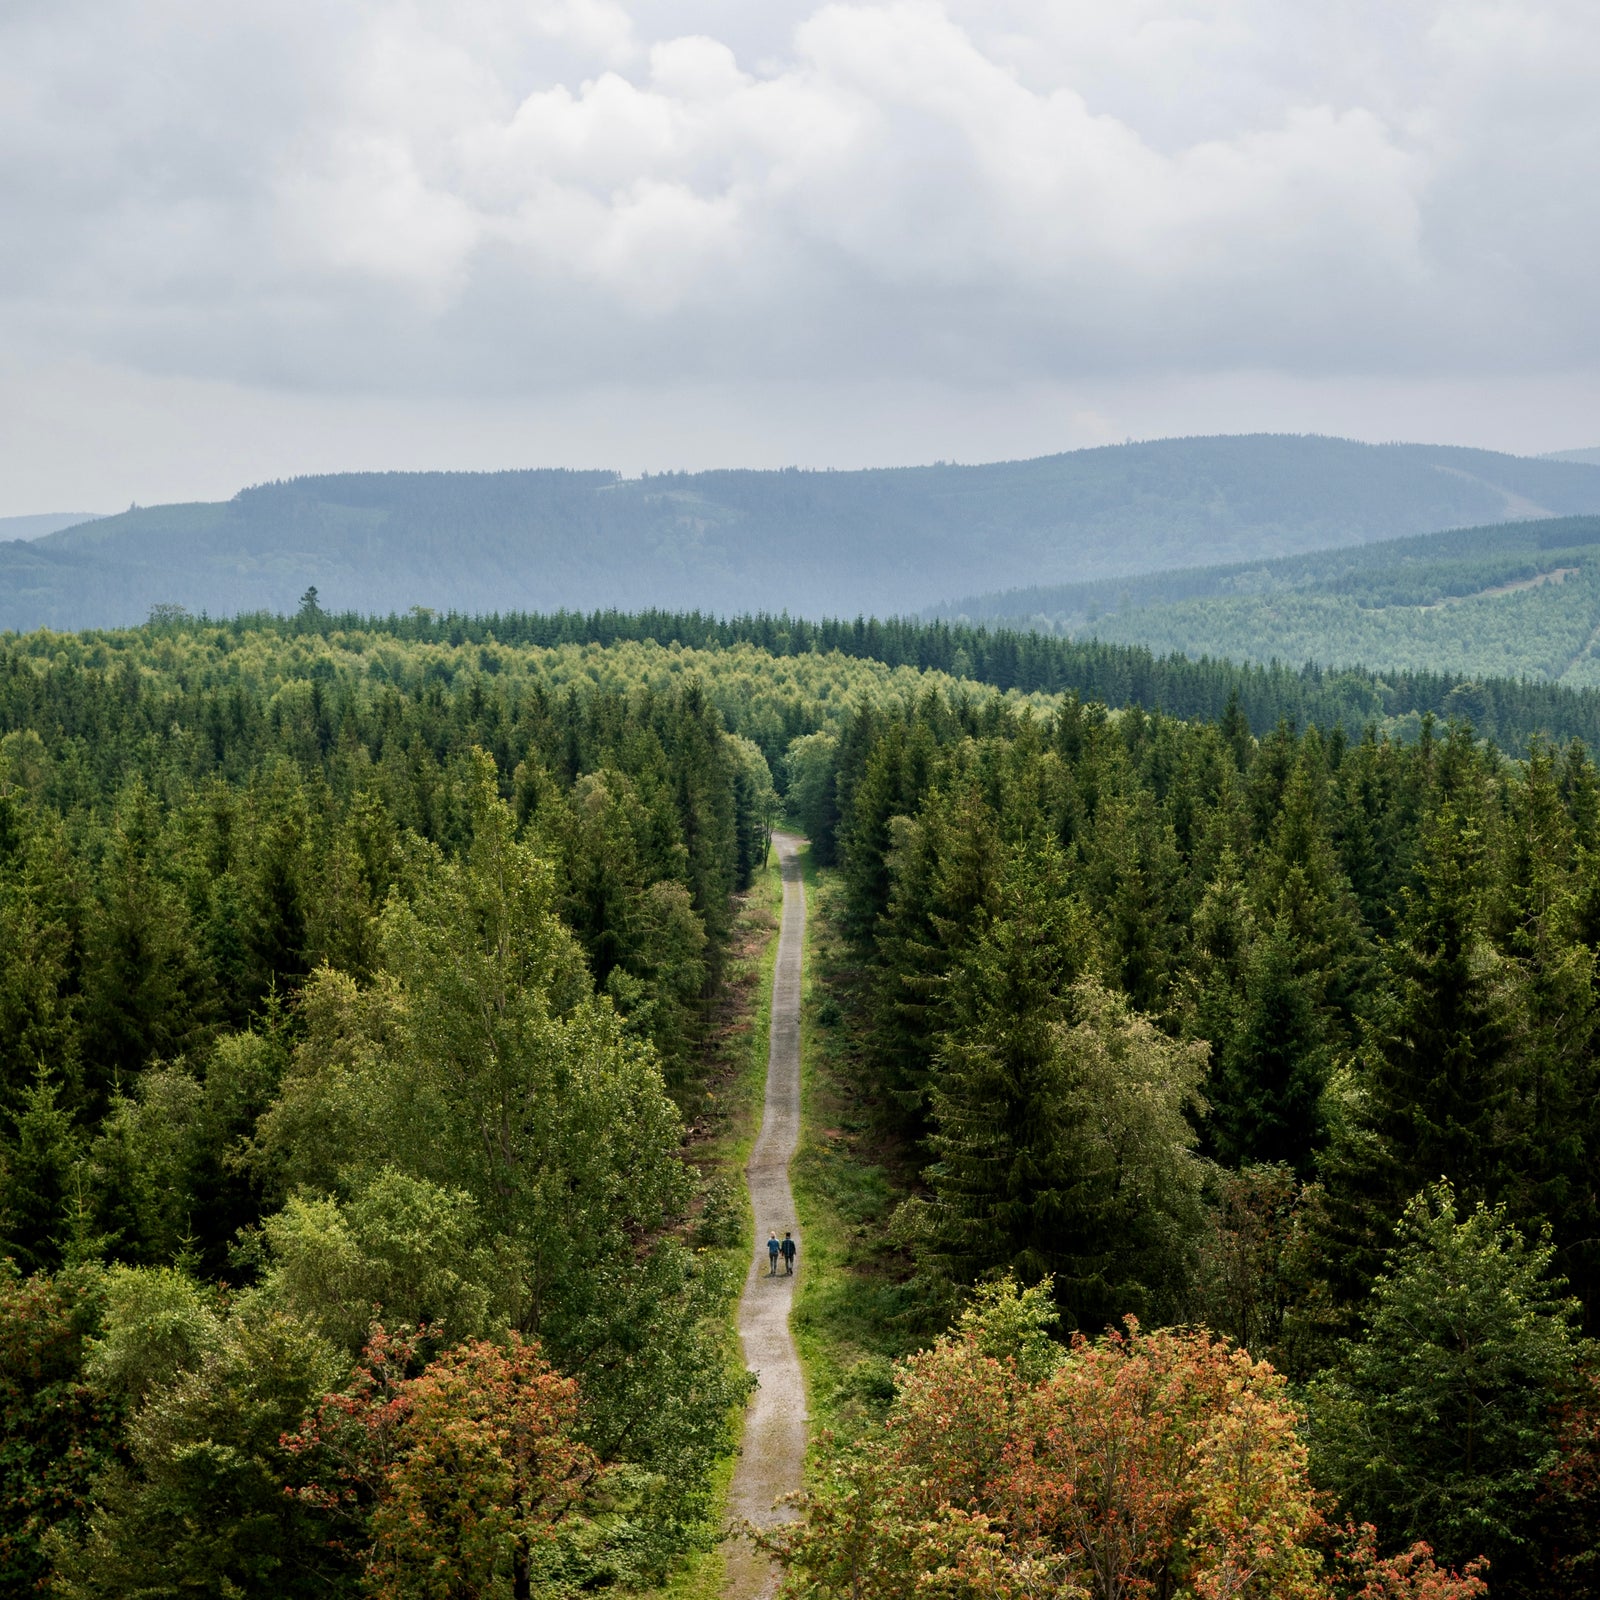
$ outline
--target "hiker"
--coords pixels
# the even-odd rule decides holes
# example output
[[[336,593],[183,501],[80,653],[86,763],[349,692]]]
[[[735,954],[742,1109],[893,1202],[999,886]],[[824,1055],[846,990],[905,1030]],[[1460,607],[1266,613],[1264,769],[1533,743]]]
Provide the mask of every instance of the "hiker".
[[[791,1234],[786,1231],[781,1244],[781,1251],[785,1265],[785,1275],[792,1275],[797,1248]]]
[[[769,1257],[769,1276],[777,1276],[777,1265],[781,1247],[777,1237],[774,1233],[769,1236],[767,1243],[767,1249]]]

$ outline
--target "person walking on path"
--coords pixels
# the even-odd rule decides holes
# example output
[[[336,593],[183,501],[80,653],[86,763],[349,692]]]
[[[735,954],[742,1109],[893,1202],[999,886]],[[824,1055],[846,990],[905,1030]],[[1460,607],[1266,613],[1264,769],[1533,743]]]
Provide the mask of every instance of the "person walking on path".
[[[736,1528],[772,1529],[800,1514],[790,1497],[803,1487],[807,1439],[806,1390],[789,1322],[798,1276],[773,1279],[783,1226],[795,1229],[796,1208],[788,1168],[797,1146],[801,1124],[800,1020],[806,901],[799,840],[782,833],[774,836],[782,871],[783,907],[773,972],[766,1086],[760,1131],[751,1148],[745,1171],[757,1245],[750,1256],[738,1315],[743,1365],[759,1374],[759,1386],[750,1400],[726,1505],[728,1521]],[[780,1575],[768,1555],[747,1537],[736,1537],[728,1543],[726,1575],[719,1600],[776,1600]],[[764,1269],[760,1241],[777,1248]]]
[[[777,1237],[775,1233],[769,1235],[767,1243],[767,1250],[769,1258],[769,1276],[776,1276],[781,1246]]]
[[[784,1261],[786,1275],[792,1275],[796,1256],[797,1247],[791,1233],[786,1230],[781,1245],[781,1251]]]

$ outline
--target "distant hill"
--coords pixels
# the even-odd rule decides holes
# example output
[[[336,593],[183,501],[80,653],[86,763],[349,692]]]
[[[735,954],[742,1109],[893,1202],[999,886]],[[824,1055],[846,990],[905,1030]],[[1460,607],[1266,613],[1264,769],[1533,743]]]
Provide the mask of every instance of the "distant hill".
[[[1061,636],[1266,663],[1274,661],[1489,676],[1524,677],[1582,687],[1600,686],[1600,516],[1552,519],[1453,531],[1258,563],[1243,563],[1073,585],[1033,587],[979,596],[928,609],[927,616],[1041,631]]]
[[[65,512],[0,517],[0,542],[16,540],[30,540],[95,519],[102,514],[85,512]]]
[[[1538,459],[1562,462],[1600,466],[1600,447],[1589,448],[1547,453]]]
[[[1433,446],[1361,444],[1322,437],[1258,436],[1171,440],[1087,450],[1022,462],[849,472],[725,471],[625,480],[610,472],[398,473],[311,477],[246,489],[228,502],[139,508],[26,543],[0,544],[0,628],[79,627],[140,621],[157,602],[217,613],[291,608],[313,583],[331,608],[382,612],[420,605],[469,611],[657,606],[725,612],[786,607],[797,614],[903,614],[971,590],[1136,574],[1203,563],[1262,559],[1445,527],[1600,510],[1600,467]]]

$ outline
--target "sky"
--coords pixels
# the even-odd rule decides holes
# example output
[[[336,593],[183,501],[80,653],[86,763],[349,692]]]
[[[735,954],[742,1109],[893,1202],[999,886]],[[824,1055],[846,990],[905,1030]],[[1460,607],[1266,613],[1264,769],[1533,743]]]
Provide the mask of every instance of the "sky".
[[[0,9],[0,515],[226,496],[245,483],[304,472],[379,468],[837,466],[1012,458],[1133,438],[1265,430],[1475,444],[1527,453],[1600,444],[1600,7],[1587,0],[571,0],[8,0]]]

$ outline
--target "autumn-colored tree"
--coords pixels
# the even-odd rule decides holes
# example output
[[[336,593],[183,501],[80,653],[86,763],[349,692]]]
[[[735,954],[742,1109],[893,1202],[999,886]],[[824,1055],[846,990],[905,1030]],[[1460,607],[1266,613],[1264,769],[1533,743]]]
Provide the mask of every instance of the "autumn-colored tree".
[[[449,1351],[404,1388],[409,1407],[398,1457],[386,1474],[385,1491],[374,1513],[369,1581],[378,1600],[464,1600],[503,1594],[522,1600],[536,1589],[539,1572],[560,1561],[558,1527],[570,1517],[600,1464],[592,1452],[570,1436],[577,1416],[577,1384],[555,1373],[533,1345],[513,1338],[503,1348],[480,1340]]]
[[[1267,1365],[1199,1330],[1143,1331],[1130,1317],[1125,1330],[1092,1342],[1080,1334],[1041,1377],[1036,1342],[1010,1354],[990,1336],[996,1324],[1016,1326],[1020,1295],[1008,1284],[957,1331],[899,1367],[897,1396],[886,1421],[813,1492],[802,1518],[768,1540],[788,1570],[791,1593],[858,1600],[905,1600],[924,1595],[1016,1600],[1047,1594],[1067,1600],[1132,1600],[1142,1596],[1214,1600],[1332,1600],[1467,1600],[1484,1592],[1478,1577],[1441,1571],[1423,1546],[1381,1561],[1371,1532],[1331,1530],[1316,1501],[1285,1380]]]
[[[562,1534],[582,1523],[576,1508],[601,1466],[593,1452],[570,1436],[577,1417],[577,1384],[553,1371],[535,1344],[512,1335],[505,1346],[475,1340],[445,1352],[412,1378],[404,1375],[417,1350],[415,1338],[390,1335],[377,1324],[346,1391],[326,1397],[311,1423],[285,1443],[306,1462],[313,1481],[296,1491],[298,1498],[347,1515],[346,1528],[360,1528],[362,1515],[370,1517],[370,1543],[365,1559],[368,1591],[380,1600],[474,1600],[548,1593],[563,1562]]]
[[[300,1471],[289,1491],[292,1497],[328,1513],[331,1526],[330,1542],[342,1554],[354,1558],[364,1555],[371,1513],[386,1490],[387,1474],[399,1457],[401,1428],[412,1407],[406,1384],[418,1362],[419,1338],[406,1328],[391,1332],[376,1321],[370,1327],[368,1339],[343,1391],[325,1395],[306,1425],[283,1439],[284,1448],[298,1461]]]

